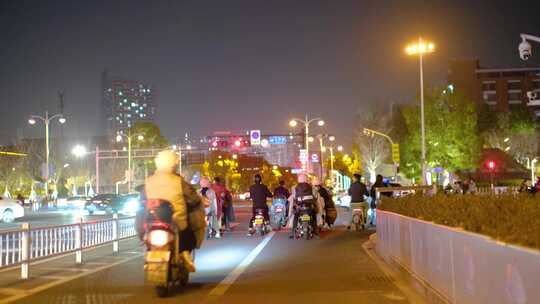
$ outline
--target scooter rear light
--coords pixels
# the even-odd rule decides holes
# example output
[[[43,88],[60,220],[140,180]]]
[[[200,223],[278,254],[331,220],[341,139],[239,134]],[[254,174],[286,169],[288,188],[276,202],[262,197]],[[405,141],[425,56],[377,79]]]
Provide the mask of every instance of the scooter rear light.
[[[165,230],[154,230],[150,231],[149,236],[148,238],[151,245],[157,247],[162,247],[166,245],[171,241],[172,241],[172,236],[170,232]]]

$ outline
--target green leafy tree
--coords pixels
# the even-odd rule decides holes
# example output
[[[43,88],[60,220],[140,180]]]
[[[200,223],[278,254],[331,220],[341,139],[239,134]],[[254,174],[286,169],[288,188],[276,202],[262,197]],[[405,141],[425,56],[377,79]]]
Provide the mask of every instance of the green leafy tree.
[[[152,148],[156,149],[169,147],[170,145],[169,141],[162,135],[159,127],[155,124],[151,122],[137,122],[129,129],[129,133],[134,137],[132,141],[132,147],[135,149],[147,149]],[[137,135],[143,135],[144,139],[142,140],[137,140]]]
[[[427,92],[425,96],[426,149],[427,151],[426,160],[429,167],[441,167],[451,172],[458,170],[476,168],[480,152],[480,142],[477,130],[477,115],[474,103],[457,91],[444,91],[438,88]],[[403,108],[401,112],[407,130],[401,144],[401,169],[410,178],[419,177],[421,172],[421,163],[420,108],[416,105]]]
[[[538,147],[537,135],[536,123],[534,115],[525,105],[512,105],[511,112],[487,112],[482,115],[484,117],[481,132],[483,140],[484,146],[490,148],[497,148],[501,150],[506,151],[519,161],[525,163],[530,159],[535,158]]]

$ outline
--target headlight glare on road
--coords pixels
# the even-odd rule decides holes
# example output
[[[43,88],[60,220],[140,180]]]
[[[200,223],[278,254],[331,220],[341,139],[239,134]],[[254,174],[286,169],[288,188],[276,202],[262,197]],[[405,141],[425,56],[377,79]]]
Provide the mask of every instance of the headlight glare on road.
[[[168,244],[172,238],[171,233],[167,231],[163,230],[152,230],[149,234],[149,240],[151,245],[154,246],[158,247],[162,247]]]

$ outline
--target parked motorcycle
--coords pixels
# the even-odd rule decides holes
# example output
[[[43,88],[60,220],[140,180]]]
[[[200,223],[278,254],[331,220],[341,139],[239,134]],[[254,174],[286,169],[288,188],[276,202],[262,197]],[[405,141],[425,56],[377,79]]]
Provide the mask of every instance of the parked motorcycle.
[[[296,239],[304,238],[304,239],[308,240],[312,238],[313,236],[313,231],[311,221],[312,221],[311,214],[311,207],[302,206],[297,210],[298,214],[298,222],[296,226],[296,230],[295,233]]]
[[[145,232],[144,242],[147,249],[145,256],[145,263],[144,268],[146,281],[154,285],[158,296],[163,297],[167,296],[174,287],[187,285],[189,278],[189,272],[186,268],[181,254],[178,249],[179,247],[179,241],[177,228],[173,224],[172,216],[173,212],[172,207],[169,202],[161,200],[147,200],[145,214],[144,228]]]
[[[268,224],[264,217],[264,213],[263,209],[257,209],[256,211],[256,215],[253,223],[253,227],[256,233],[260,234],[262,236],[269,232]]]
[[[281,198],[278,198],[273,200],[271,211],[271,219],[272,225],[274,229],[279,231],[281,228],[285,226],[287,221],[286,210],[286,200]]]

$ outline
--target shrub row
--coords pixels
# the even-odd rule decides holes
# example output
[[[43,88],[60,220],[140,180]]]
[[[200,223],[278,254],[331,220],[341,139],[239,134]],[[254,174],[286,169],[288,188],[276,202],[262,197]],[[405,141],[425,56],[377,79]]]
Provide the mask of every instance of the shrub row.
[[[481,195],[450,195],[439,194],[432,196],[412,195],[399,198],[383,198],[378,207],[382,210],[388,211],[452,227],[459,227],[469,231],[489,236],[497,240],[533,248],[540,249],[540,196],[525,194]]]

